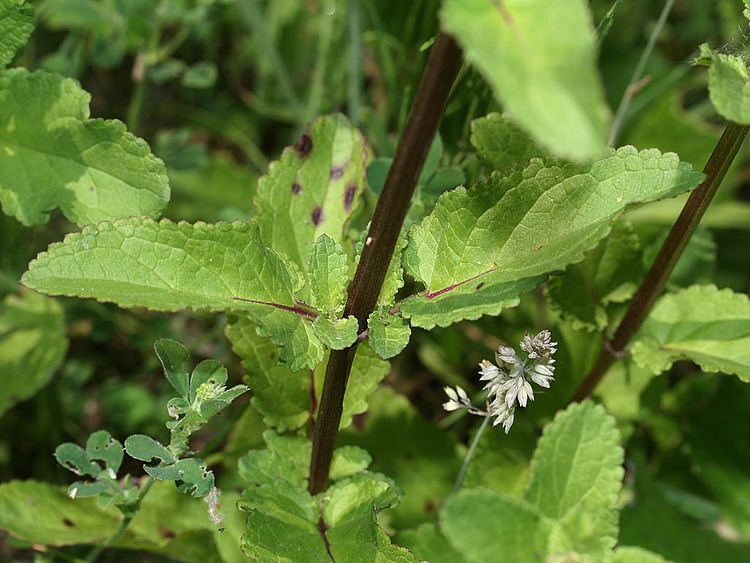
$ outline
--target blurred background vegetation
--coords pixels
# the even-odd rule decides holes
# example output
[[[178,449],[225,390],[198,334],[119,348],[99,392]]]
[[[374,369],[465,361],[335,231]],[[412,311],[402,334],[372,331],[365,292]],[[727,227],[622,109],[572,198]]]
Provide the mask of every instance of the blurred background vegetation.
[[[16,63],[29,68],[46,68],[77,79],[92,96],[92,116],[120,119],[147,141],[168,166],[173,194],[164,216],[176,220],[247,220],[257,179],[316,115],[338,111],[347,114],[363,131],[378,159],[392,156],[438,24],[435,0],[45,0],[36,2],[37,30]],[[163,439],[166,389],[151,347],[158,336],[180,339],[196,356],[220,359],[238,381],[243,369],[223,336],[224,318],[194,314],[163,315],[73,299],[61,299],[69,352],[52,379],[38,394],[6,411],[0,419],[0,481],[31,478],[67,484],[68,477],[51,456],[55,446],[64,441],[82,442],[90,432],[103,427],[117,437],[137,432]],[[730,377],[702,375],[694,366],[678,364],[668,376],[655,379],[635,373],[610,377],[598,395],[617,417],[629,441],[630,468],[649,467],[648,478],[637,486],[653,488],[658,507],[640,505],[623,514],[623,536],[641,537],[645,513],[664,520],[679,534],[697,522],[734,537],[750,537],[750,445],[736,436],[746,426],[750,389]],[[469,419],[456,422],[453,433],[437,430],[448,423],[440,406],[444,384],[471,386],[478,361],[489,356],[500,342],[517,342],[525,331],[551,327],[562,343],[559,362],[582,375],[599,352],[599,339],[564,322],[550,311],[543,293],[528,296],[516,310],[428,333],[417,329],[410,346],[396,359],[386,384],[409,400],[397,399],[386,388],[371,402],[372,408],[341,440],[364,444],[376,459],[375,468],[392,476],[406,490],[415,490],[428,474],[449,482],[455,472],[453,451],[471,428]],[[619,143],[674,152],[701,169],[723,129],[707,97],[705,71],[690,65],[700,43],[709,42],[727,52],[745,53],[749,36],[739,0],[677,0],[624,121]],[[745,148],[671,281],[674,287],[711,282],[746,294],[750,288],[750,168]],[[484,172],[469,144],[472,120],[500,109],[476,70],[462,69],[433,151],[436,191],[477,177]],[[618,106],[664,4],[655,0],[624,0],[601,48],[600,67],[611,108]],[[0,298],[17,292],[19,276],[36,253],[76,228],[56,214],[48,225],[26,229],[9,217],[0,216]],[[489,438],[470,481],[515,479],[509,466],[502,475],[480,474],[481,464],[503,456],[529,457],[533,441],[523,439],[565,402],[574,384],[562,382],[539,400],[507,441],[499,432]],[[203,433],[210,460],[232,473],[232,458],[259,442],[263,424],[244,399]],[[682,203],[672,199],[630,214],[644,250],[644,268],[650,263]],[[431,509],[426,503],[410,505],[410,496],[394,517],[394,525],[416,525]],[[591,0],[596,22],[612,7],[612,0]],[[375,160],[369,176],[374,189],[383,178],[383,160]],[[732,500],[721,482],[732,472],[737,472]],[[403,444],[384,439],[392,431],[403,433]],[[727,438],[720,448],[710,437],[713,430]],[[638,390],[623,401],[618,385]]]

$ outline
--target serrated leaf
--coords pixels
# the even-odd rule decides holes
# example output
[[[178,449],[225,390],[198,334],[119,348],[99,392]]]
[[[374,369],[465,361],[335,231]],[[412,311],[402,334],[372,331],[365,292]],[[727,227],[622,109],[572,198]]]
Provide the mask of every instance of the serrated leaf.
[[[596,70],[596,38],[587,5],[583,0],[561,0],[552,5],[544,0],[449,0],[444,3],[441,15],[442,27],[463,46],[466,58],[476,66],[491,85],[497,98],[518,123],[534,137],[537,142],[559,156],[576,160],[582,160],[597,156],[604,152],[610,117],[601,83]]]
[[[261,323],[264,332],[282,346],[281,358],[296,369],[315,366],[322,358],[325,349],[315,336],[307,318],[315,314],[295,301],[294,292],[299,280],[281,257],[261,243],[256,226],[246,223],[192,224],[144,219],[132,219],[85,228],[81,233],[69,235],[63,242],[53,244],[32,263],[21,281],[28,286],[45,293],[89,297],[127,307],[139,306],[162,311],[189,309],[214,311],[245,310]]]
[[[10,295],[0,304],[0,416],[15,404],[31,397],[47,384],[64,360],[68,346],[65,330],[63,310],[55,300],[29,292],[25,292],[20,296]]]
[[[338,480],[365,471],[369,466],[373,459],[366,450],[355,446],[343,446],[336,449],[333,454],[329,476],[333,480]]]
[[[24,69],[14,69],[0,74],[0,202],[5,213],[13,216],[27,226],[47,222],[51,210],[59,207],[67,218],[81,226],[104,220],[137,216],[157,216],[169,200],[169,187],[164,164],[152,155],[146,143],[127,132],[122,122],[89,118],[89,96],[75,81],[41,71],[31,73]]]
[[[702,56],[710,62],[709,77],[709,92],[711,101],[719,114],[726,119],[741,124],[750,124],[750,77],[745,61],[738,56],[716,53],[706,46],[701,46]]]
[[[561,276],[553,278],[547,286],[548,295],[555,309],[572,321],[574,327],[601,331],[609,325],[611,313],[606,306],[615,303],[620,303],[629,299],[635,292],[644,275],[639,239],[630,224],[622,222],[614,223],[611,233],[594,249],[586,253],[585,258],[581,263],[570,265]]]
[[[174,463],[175,459],[174,455],[164,446],[149,436],[143,435],[132,435],[125,440],[125,451],[133,458],[150,463],[153,462]]]
[[[373,457],[372,471],[381,472],[394,479],[404,494],[401,504],[390,512],[389,517],[397,529],[413,527],[423,522],[434,520],[434,507],[439,506],[445,496],[450,492],[461,462],[453,436],[424,419],[407,398],[385,387],[381,387],[369,398],[369,408],[361,428],[351,428],[339,434],[338,443],[356,445],[368,451]]]
[[[354,416],[363,413],[368,410],[368,399],[377,388],[390,370],[390,364],[378,357],[367,343],[362,343],[357,348],[345,394],[343,409],[340,425],[341,429],[348,427],[351,423]],[[315,373],[316,390],[318,405],[320,400],[327,361],[316,368]]]
[[[311,299],[310,304],[319,310],[328,313],[340,313],[345,303],[347,286],[349,281],[349,260],[341,245],[326,235],[323,235],[313,243],[308,260],[308,269],[310,281]]]
[[[33,7],[22,0],[0,0],[0,71],[13,60],[17,51],[26,44],[34,28],[33,22],[34,18]]]
[[[400,496],[393,483],[382,476],[369,474],[355,476],[333,484],[324,494],[325,500],[323,517],[328,527],[326,534],[332,557],[336,561],[370,561],[380,563],[415,563],[418,561],[407,550],[392,544],[386,533],[377,525],[376,513],[397,505]]]
[[[498,113],[492,113],[484,117],[476,119],[471,123],[471,142],[484,162],[496,171],[506,171],[514,167],[525,167],[532,158],[545,156],[543,151],[539,149],[527,135],[522,131],[508,118]]]
[[[535,510],[523,501],[488,490],[480,489],[464,489],[447,499],[440,515],[441,529],[452,545],[471,563],[483,563],[499,559],[497,554],[502,554],[503,560],[512,561],[516,563],[536,562],[544,558],[543,554],[546,553],[545,536],[543,532],[543,517]]]
[[[492,560],[492,553],[501,553],[509,561],[535,561],[566,557],[585,556],[594,560],[603,560],[614,546],[617,538],[617,501],[623,474],[623,454],[614,420],[599,406],[587,402],[573,405],[558,414],[546,428],[538,443],[531,465],[530,480],[522,500],[486,489],[464,489],[449,498],[441,512],[441,528],[451,544],[473,562]]]
[[[330,320],[322,315],[314,320],[312,325],[315,336],[330,349],[337,350],[345,349],[356,341],[358,334],[358,321],[353,315],[346,318]]]
[[[712,285],[704,286],[694,286],[678,292],[666,295],[660,299],[643,325],[632,348],[633,357],[638,364],[657,374],[669,369],[674,362],[680,360],[691,360],[707,371],[734,374],[744,381],[750,381],[750,300],[746,295],[735,293],[728,289],[721,290]]]
[[[496,314],[502,305],[512,305],[519,294],[540,281],[536,277],[557,270],[582,259],[585,253],[609,233],[611,223],[626,209],[634,205],[676,195],[697,186],[704,177],[672,154],[662,154],[656,150],[637,151],[634,147],[623,147],[593,164],[559,166],[536,159],[523,171],[504,177],[495,175],[470,190],[459,188],[442,196],[432,214],[410,231],[404,261],[407,272],[426,286],[425,291],[403,303],[400,309],[419,326],[446,325],[466,317],[475,318],[487,313]]]
[[[159,358],[164,370],[165,376],[169,382],[182,398],[188,399],[189,381],[189,364],[190,356],[188,350],[180,343],[170,339],[158,339],[154,346],[156,353]]]
[[[248,483],[256,485],[269,485],[282,481],[287,483],[296,488],[302,489],[306,488],[312,445],[310,441],[300,436],[287,435],[283,436],[269,430],[263,433],[263,437],[267,445],[265,450],[252,450],[240,459],[238,464],[240,476]]]
[[[613,418],[607,415],[603,408],[590,402],[575,404],[559,414],[545,430],[539,441],[532,460],[529,484],[524,498],[543,515],[555,522],[550,535],[550,547],[553,553],[561,554],[571,551],[598,556],[613,548],[617,539],[617,500],[623,477],[622,463],[624,454],[620,444],[620,437]]]
[[[243,316],[230,318],[226,331],[233,350],[242,360],[247,380],[253,392],[251,403],[263,416],[265,423],[281,432],[301,427],[310,418],[310,390],[313,379],[310,370],[292,371],[289,367],[279,363],[279,348],[270,339],[257,334],[257,324]]]
[[[295,147],[286,149],[279,160],[271,164],[268,174],[259,181],[255,200],[257,223],[264,242],[289,257],[303,272],[307,272],[309,251],[316,239],[325,234],[337,243],[343,241],[346,228],[353,212],[358,208],[364,187],[366,167],[369,158],[364,139],[344,116],[337,114],[320,118],[311,124],[308,131],[301,136]]]
[[[398,315],[389,315],[380,311],[375,311],[370,316],[368,320],[368,341],[373,350],[383,359],[387,359],[397,355],[408,345],[411,334],[411,329],[402,316]]]

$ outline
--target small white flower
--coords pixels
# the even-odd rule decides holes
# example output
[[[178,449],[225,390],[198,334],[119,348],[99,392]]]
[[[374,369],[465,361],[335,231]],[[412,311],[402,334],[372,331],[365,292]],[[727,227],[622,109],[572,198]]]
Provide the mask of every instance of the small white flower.
[[[500,346],[496,353],[497,366],[484,359],[479,365],[480,380],[485,382],[484,389],[488,394],[486,412],[473,406],[465,391],[461,387],[451,388],[446,386],[445,391],[449,399],[443,406],[445,410],[452,411],[464,408],[471,414],[494,417],[494,425],[502,424],[507,434],[514,421],[516,406],[526,407],[529,401],[534,401],[534,393],[531,382],[548,389],[554,379],[555,361],[552,357],[556,351],[557,343],[551,340],[551,333],[546,329],[533,336],[525,335],[519,345],[525,358],[509,346]]]

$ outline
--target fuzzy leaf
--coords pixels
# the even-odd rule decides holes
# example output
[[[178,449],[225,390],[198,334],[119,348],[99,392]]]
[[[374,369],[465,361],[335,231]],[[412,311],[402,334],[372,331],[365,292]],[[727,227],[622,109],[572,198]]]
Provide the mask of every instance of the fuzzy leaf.
[[[708,46],[704,45],[701,49],[701,53],[705,60],[710,61],[709,78],[709,92],[711,101],[720,115],[729,120],[737,123],[746,125],[750,124],[750,76],[745,62],[739,56],[717,53],[713,52]]]
[[[279,255],[263,246],[256,227],[248,223],[218,224],[157,222],[149,219],[132,219],[85,228],[81,233],[69,235],[63,242],[53,244],[32,263],[21,281],[27,286],[49,294],[96,298],[126,307],[146,307],[154,310],[175,311],[186,309],[216,311],[245,310],[261,323],[263,332],[282,347],[281,359],[296,369],[315,366],[322,359],[324,347],[314,335],[311,324],[302,318],[311,313],[305,308],[300,308],[293,295],[299,279]]]
[[[214,485],[214,475],[207,467],[206,463],[199,459],[195,458],[189,458],[176,461],[169,465],[159,466],[153,467],[145,464],[144,470],[157,480],[176,481],[178,491],[184,494],[189,494],[197,498],[204,497]]]
[[[267,449],[259,450],[251,450],[238,461],[239,475],[249,484],[262,485],[284,482],[296,488],[304,489],[307,485],[307,479],[312,448],[311,442],[304,437],[289,435],[279,435],[270,430],[263,433],[263,438],[267,445]]]
[[[22,0],[0,0],[0,70],[7,66],[14,58],[17,50],[25,45],[34,28],[33,22],[34,18],[33,7]]]
[[[170,339],[158,339],[154,345],[156,353],[160,360],[166,377],[169,382],[178,393],[180,397],[188,399],[189,379],[189,366],[190,356],[188,350],[180,343]]]
[[[434,523],[425,523],[412,530],[407,530],[398,534],[399,542],[409,549],[420,559],[432,563],[466,563],[466,560],[459,551],[453,548],[439,529]]]
[[[128,454],[135,459],[147,462],[155,462],[174,463],[175,459],[172,453],[164,446],[149,436],[143,435],[132,435],[125,440],[125,449]]]
[[[51,210],[59,207],[68,219],[81,226],[105,220],[135,216],[157,216],[169,200],[169,188],[164,164],[152,155],[146,143],[127,132],[122,122],[89,118],[89,96],[75,81],[41,71],[31,73],[24,69],[15,69],[0,74],[0,202],[5,213],[13,216],[26,225],[45,223]]]
[[[467,59],[480,70],[509,114],[542,145],[558,156],[581,161],[604,153],[610,117],[596,68],[596,39],[587,4],[584,0],[559,0],[552,5],[545,0],[446,0],[440,17],[443,28],[457,39],[463,48]]]
[[[668,561],[659,555],[637,547],[619,547],[613,552],[612,552],[606,560],[606,563],[668,563]]]
[[[343,241],[345,229],[353,212],[358,208],[364,187],[368,153],[364,139],[345,117],[339,114],[320,118],[311,124],[308,132],[303,134],[295,146],[286,149],[279,160],[271,165],[268,174],[259,181],[256,195],[257,221],[263,242],[288,256],[303,272],[307,271],[310,248],[321,235],[326,235],[336,242]]]
[[[493,560],[492,553],[502,553],[507,560],[520,562],[547,560],[573,555],[577,558],[584,555],[594,560],[603,560],[614,546],[617,538],[617,499],[621,487],[623,454],[614,420],[599,406],[587,402],[576,404],[559,413],[546,428],[538,443],[531,466],[530,482],[522,500],[486,489],[464,489],[449,498],[441,512],[441,528],[452,545],[473,563]]]
[[[112,437],[107,431],[98,431],[91,434],[87,440],[86,449],[86,454],[90,460],[103,461],[106,469],[110,471],[114,476],[118,472],[123,459],[123,445]]]
[[[691,360],[707,371],[734,374],[744,381],[750,381],[750,301],[746,295],[735,293],[728,289],[721,290],[712,285],[704,286],[694,286],[678,292],[666,295],[659,300],[643,326],[632,349],[633,357],[637,363],[657,374],[669,369],[674,362],[680,360]]]
[[[569,266],[563,275],[552,279],[547,287],[549,296],[554,307],[573,322],[573,326],[593,330],[603,330],[609,325],[608,304],[625,302],[634,294],[643,276],[643,269],[639,238],[628,223],[617,222],[613,225],[612,232],[594,249],[587,253],[583,262]]]
[[[326,235],[322,235],[314,243],[310,252],[308,269],[311,289],[311,304],[319,310],[328,313],[339,313],[343,308],[346,297],[346,291],[348,283],[349,261],[340,244]]]
[[[48,383],[65,358],[68,345],[65,330],[63,310],[55,300],[26,291],[20,296],[8,296],[0,306],[0,416],[15,404],[32,396]]]
[[[506,171],[514,167],[525,167],[532,158],[545,156],[542,152],[526,134],[515,126],[511,120],[498,113],[493,113],[471,122],[471,141],[482,160],[493,169],[499,171]]]
[[[623,451],[620,445],[620,437],[613,418],[606,413],[603,408],[590,402],[574,405],[557,415],[544,432],[538,443],[532,462],[530,480],[525,496],[526,500],[544,516],[556,522],[551,532],[550,547],[558,554],[574,551],[593,555],[602,554],[613,548],[617,539],[617,501],[623,477]]]
[[[432,214],[410,231],[404,258],[407,272],[426,286],[425,292],[404,301],[400,309],[415,325],[430,328],[436,324],[443,326],[464,318],[476,319],[483,314],[498,314],[502,307],[514,305],[519,294],[542,281],[538,277],[581,260],[585,253],[609,233],[611,223],[627,208],[636,204],[673,196],[697,186],[704,177],[672,154],[662,154],[656,150],[638,151],[632,147],[625,147],[592,164],[559,166],[536,159],[523,171],[504,177],[497,175],[469,190],[459,188],[442,196]]]
[[[332,460],[330,472],[330,479],[336,480],[351,476],[366,470],[372,461],[372,458],[366,450],[355,446],[342,446],[335,450]]]
[[[279,349],[271,339],[257,334],[257,324],[245,316],[232,316],[229,321],[226,331],[234,352],[242,359],[247,381],[253,392],[252,405],[262,414],[265,424],[282,432],[300,427],[310,418],[310,389],[312,381],[310,370],[292,371],[289,367],[279,363]]]
[[[408,345],[411,334],[411,329],[404,319],[399,315],[390,315],[376,311],[371,314],[368,320],[368,341],[373,350],[383,359],[387,359],[397,355]]]
[[[320,315],[312,324],[314,333],[320,341],[328,347],[334,350],[341,350],[351,345],[357,339],[358,331],[358,321],[353,315],[343,319],[336,319],[330,320]]]

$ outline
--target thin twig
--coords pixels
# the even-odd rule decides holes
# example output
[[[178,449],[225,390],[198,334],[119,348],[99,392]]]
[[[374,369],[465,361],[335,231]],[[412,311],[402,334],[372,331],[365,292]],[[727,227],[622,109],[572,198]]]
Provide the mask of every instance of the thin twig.
[[[691,193],[680,215],[674,224],[651,268],[630,304],[612,339],[606,343],[597,363],[580,385],[571,401],[581,401],[589,396],[617,358],[621,356],[628,344],[647,316],[663,289],[676,264],[711,202],[747,135],[750,127],[729,123],[726,128],[704,169],[706,180]]]
[[[453,487],[453,492],[457,492],[463,484],[466,474],[474,456],[478,444],[490,421],[490,416],[484,416],[484,420],[477,431],[473,439],[467,452]]]
[[[614,118],[608,143],[610,146],[614,146],[617,141],[631,102],[633,98],[639,89],[639,85],[642,80],[644,71],[663,28],[672,9],[674,0],[667,0],[664,6],[660,16],[634,72],[624,93]]]
[[[344,316],[354,315],[358,319],[360,332],[367,328],[367,318],[375,307],[418,179],[435,135],[453,84],[461,65],[461,51],[453,39],[441,33],[434,46],[419,86],[412,110],[400,141],[383,189],[375,210],[365,246],[348,295]],[[326,486],[336,436],[340,422],[347,382],[356,351],[357,341],[351,347],[338,351],[331,351],[322,392],[319,412],[313,439],[309,489],[312,494],[320,493]]]

